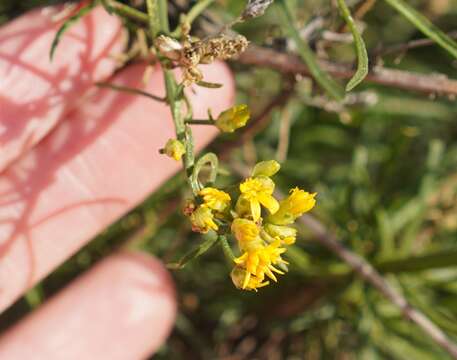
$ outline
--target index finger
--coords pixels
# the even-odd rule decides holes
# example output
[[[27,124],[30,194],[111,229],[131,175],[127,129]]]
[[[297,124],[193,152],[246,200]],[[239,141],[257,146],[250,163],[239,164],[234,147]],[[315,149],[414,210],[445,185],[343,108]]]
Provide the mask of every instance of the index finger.
[[[58,28],[62,25],[62,21],[54,21],[52,17],[62,10],[62,7],[49,7],[33,11],[15,20],[0,28],[0,149],[0,172],[20,156],[44,138],[56,125],[59,121],[76,107],[94,82],[104,79],[111,75],[115,68],[115,62],[111,57],[121,51],[123,42],[121,25],[117,18],[108,14],[101,8],[97,8],[81,19],[65,33],[58,47],[53,62],[49,57],[49,51]]]

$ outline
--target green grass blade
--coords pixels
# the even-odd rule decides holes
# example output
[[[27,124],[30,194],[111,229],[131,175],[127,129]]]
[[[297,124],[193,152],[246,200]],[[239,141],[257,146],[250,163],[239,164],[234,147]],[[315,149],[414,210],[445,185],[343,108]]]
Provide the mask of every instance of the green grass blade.
[[[447,51],[455,58],[457,58],[457,43],[444,33],[432,23],[427,18],[404,1],[402,0],[384,0],[395,9],[425,35],[429,38],[434,41],[443,48]]]
[[[94,3],[92,3],[88,5],[83,7],[74,15],[67,19],[57,32],[53,40],[50,51],[50,58],[52,62],[57,47],[59,43],[61,38],[66,31],[80,19],[89,13],[94,7]]]
[[[299,33],[294,25],[294,21],[291,10],[289,8],[285,0],[278,1],[278,3],[282,13],[282,26],[293,40],[297,48],[299,55],[308,67],[313,77],[320,86],[333,98],[337,100],[342,100],[344,97],[344,92],[340,85],[335,81],[325,72],[321,69],[312,50],[301,38]]]
[[[338,5],[342,15],[353,36],[357,57],[357,69],[355,74],[350,80],[346,86],[346,91],[350,91],[363,81],[363,79],[367,76],[369,67],[369,63],[368,56],[365,44],[361,35],[356,26],[356,25],[344,0],[338,0]]]

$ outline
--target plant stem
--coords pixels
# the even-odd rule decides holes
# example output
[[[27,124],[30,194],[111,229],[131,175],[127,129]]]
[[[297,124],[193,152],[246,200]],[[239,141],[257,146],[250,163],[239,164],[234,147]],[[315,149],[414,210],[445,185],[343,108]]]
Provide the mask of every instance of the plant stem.
[[[218,158],[214,153],[209,152],[202,156],[196,163],[192,171],[192,174],[190,178],[191,187],[194,192],[196,196],[203,187],[199,181],[199,174],[202,169],[203,165],[210,164],[210,172],[205,186],[212,186],[216,179],[218,172],[218,167],[219,163]]]
[[[194,163],[194,145],[193,136],[190,127],[185,124],[183,110],[182,112],[183,96],[182,89],[178,86],[172,71],[162,66],[164,74],[164,78],[166,93],[166,100],[170,108],[177,139],[185,145],[186,152],[182,159],[187,179],[194,193],[199,190],[195,189],[192,183],[192,175]],[[148,12],[150,32],[154,39],[156,35],[162,32],[167,34],[169,31],[168,13],[167,6],[167,1],[163,0],[146,0]]]
[[[203,119],[192,119],[190,120],[185,120],[186,124],[195,125],[214,125],[214,121]]]
[[[427,18],[405,1],[401,0],[386,0],[384,1],[397,11],[406,19],[425,35],[434,41],[455,58],[457,58],[457,43],[451,38],[437,27]]]
[[[136,9],[124,4],[114,0],[105,3],[109,10],[110,10],[121,16],[125,16],[133,20],[135,20],[145,24],[149,24],[149,19],[148,15]]]
[[[233,265],[233,262],[235,258],[235,256],[227,240],[227,236],[223,235],[221,235],[219,237],[220,239],[220,243],[223,250],[224,254],[231,265]]]
[[[340,85],[336,82],[324,71],[320,67],[318,62],[315,57],[315,56],[309,45],[302,40],[299,33],[295,27],[292,12],[285,0],[282,0],[278,3],[282,13],[282,25],[285,30],[293,40],[297,48],[299,55],[308,67],[311,74],[316,81],[330,96],[336,100],[342,100],[344,97],[344,92]]]
[[[181,21],[182,22],[180,23],[185,22],[189,25],[191,25],[196,18],[209,6],[215,1],[213,0],[200,0],[191,8],[187,15],[185,15]],[[180,26],[178,25],[176,29],[170,34],[174,37],[178,37],[182,35],[182,30]]]
[[[148,20],[150,32],[153,39],[157,36],[160,30],[160,24],[158,16],[159,12],[158,7],[158,0],[146,0],[146,3],[148,15]]]
[[[185,124],[182,109],[182,101],[176,97],[178,94],[176,81],[171,70],[164,69],[164,73],[167,101],[170,107],[171,112],[177,138],[179,140],[186,146],[186,152],[183,157],[183,163],[189,183],[194,191],[194,192],[199,190],[194,189],[191,179],[194,165],[193,138],[190,128]]]
[[[162,32],[169,33],[169,28],[168,11],[167,0],[156,0],[158,4],[158,13],[159,25],[160,29]]]
[[[165,102],[166,100],[165,98],[159,97],[142,90],[135,88],[120,86],[108,83],[97,83],[95,84],[99,87],[105,88],[109,88],[114,90],[119,91],[130,93],[144,96],[160,102]]]

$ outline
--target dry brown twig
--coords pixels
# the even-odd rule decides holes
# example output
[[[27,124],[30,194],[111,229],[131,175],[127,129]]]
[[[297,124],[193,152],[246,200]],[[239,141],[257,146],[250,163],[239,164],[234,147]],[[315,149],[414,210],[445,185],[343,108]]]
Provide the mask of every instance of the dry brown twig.
[[[375,66],[370,71],[365,81],[391,87],[408,90],[441,95],[447,95],[453,97],[457,96],[457,80],[449,79],[446,75],[440,74],[435,74],[429,75],[400,70],[385,68],[381,66]],[[309,70],[299,57],[295,55],[283,53],[278,51],[262,47],[252,45],[236,60],[240,63],[248,65],[253,65],[261,67],[268,67],[284,73],[295,74],[310,76]],[[351,78],[355,72],[355,69],[348,65],[323,60],[318,61],[322,69],[335,77],[345,79]]]

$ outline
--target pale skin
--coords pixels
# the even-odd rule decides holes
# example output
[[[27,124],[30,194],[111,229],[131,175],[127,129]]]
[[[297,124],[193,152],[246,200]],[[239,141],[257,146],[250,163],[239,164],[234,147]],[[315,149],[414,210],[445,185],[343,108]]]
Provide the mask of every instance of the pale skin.
[[[27,290],[51,272],[106,227],[135,206],[180,168],[180,163],[159,154],[158,150],[174,133],[169,111],[165,105],[146,98],[119,93],[109,89],[96,89],[94,82],[108,79],[125,86],[141,86],[144,65],[135,65],[109,79],[114,69],[112,57],[122,49],[122,30],[117,19],[97,9],[74,27],[62,41],[51,64],[48,58],[49,47],[58,25],[50,20],[55,8],[30,13],[0,28],[0,311],[4,311]],[[146,254],[120,251],[95,266],[0,337],[0,359],[142,359],[153,353],[165,340],[173,326],[176,309],[175,291],[171,276],[158,260]],[[218,63],[202,68],[206,81],[226,84],[220,90],[197,88],[191,96],[196,118],[203,118],[210,107],[215,115],[233,104],[233,79],[225,64]],[[194,128],[197,147],[202,148],[218,133],[214,128],[202,126]],[[160,96],[164,93],[161,71],[155,69],[145,90]]]

